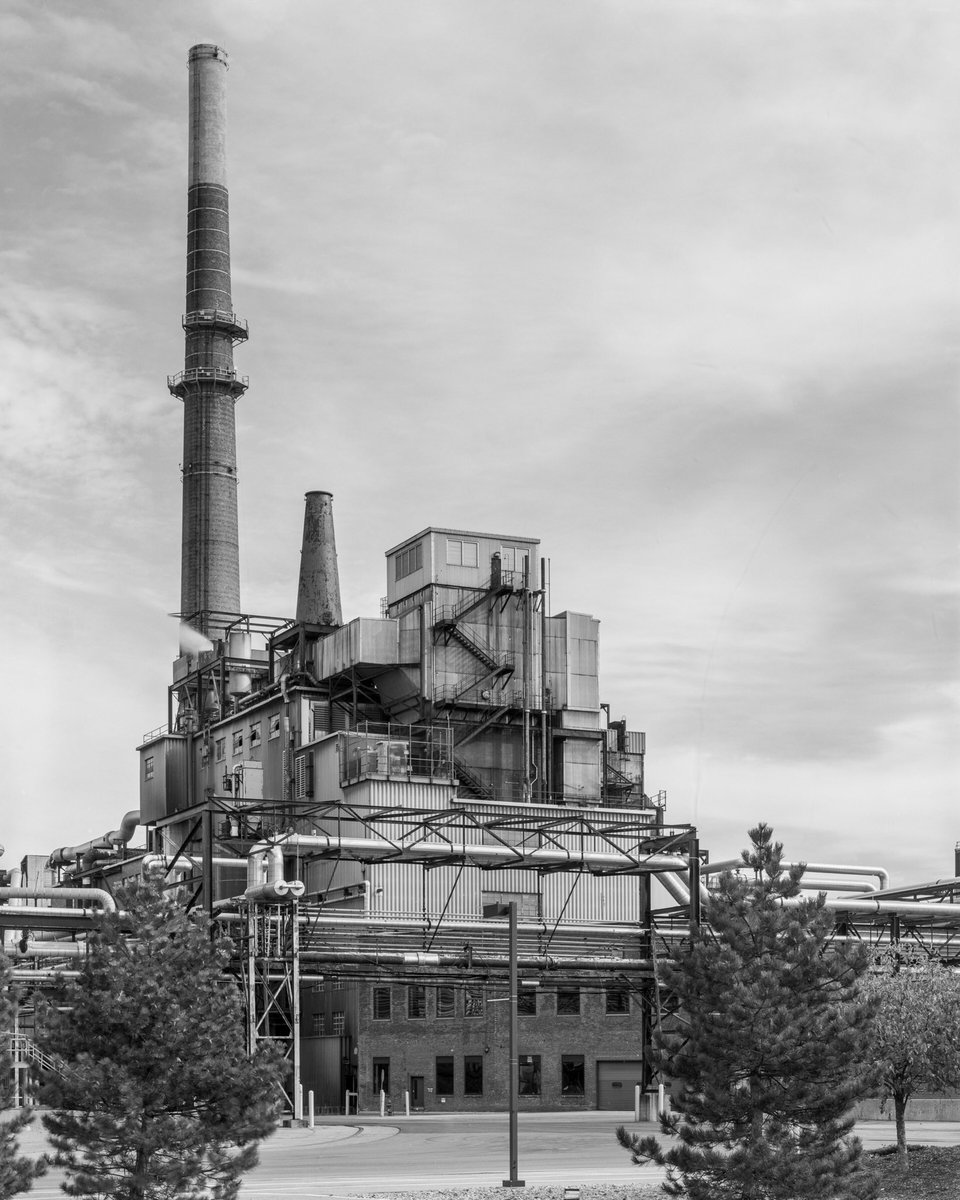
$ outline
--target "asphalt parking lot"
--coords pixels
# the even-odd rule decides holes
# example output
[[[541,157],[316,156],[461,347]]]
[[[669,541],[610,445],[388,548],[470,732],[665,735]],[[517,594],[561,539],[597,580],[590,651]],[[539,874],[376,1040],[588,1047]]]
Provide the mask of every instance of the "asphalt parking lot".
[[[498,1187],[509,1172],[507,1117],[502,1114],[417,1115],[410,1118],[323,1118],[315,1128],[281,1128],[261,1146],[261,1165],[245,1178],[239,1193],[244,1200],[332,1200],[375,1192],[413,1192],[454,1187]],[[519,1122],[519,1175],[529,1186],[658,1183],[662,1174],[657,1168],[632,1166],[628,1156],[615,1142],[613,1132],[618,1123],[654,1131],[654,1125],[634,1125],[632,1112],[584,1112],[578,1113],[522,1113]],[[910,1142],[960,1145],[960,1123],[909,1122]],[[892,1122],[862,1122],[856,1129],[867,1148],[891,1143],[894,1135]],[[60,1173],[53,1170],[28,1193],[35,1200],[61,1200]],[[45,1146],[38,1121],[21,1141],[22,1152],[36,1154]]]

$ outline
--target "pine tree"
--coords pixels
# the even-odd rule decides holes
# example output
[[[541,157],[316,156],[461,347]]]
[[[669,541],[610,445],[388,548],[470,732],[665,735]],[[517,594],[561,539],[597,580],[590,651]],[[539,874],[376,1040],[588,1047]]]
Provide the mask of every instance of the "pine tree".
[[[879,1095],[894,1101],[898,1157],[905,1164],[907,1157],[905,1114],[909,1099],[922,1087],[937,1091],[956,1090],[960,1085],[960,978],[937,960],[931,960],[921,949],[902,946],[887,952],[880,961],[880,969],[865,980],[865,992],[876,998],[878,1009],[873,1028],[872,1050],[881,1072]]]
[[[33,1160],[18,1153],[18,1137],[32,1120],[32,1115],[22,1110],[0,1121],[0,1200],[29,1191],[35,1178],[45,1173],[47,1164],[44,1159]],[[0,1112],[10,1109],[13,1102],[12,1072],[13,1068],[10,1040],[14,1031],[14,1003],[11,997],[12,973],[7,957],[0,952]]]
[[[852,1106],[875,1083],[867,1064],[872,1006],[858,998],[858,981],[868,964],[867,952],[830,941],[834,923],[821,897],[796,901],[804,866],[781,869],[782,844],[772,842],[772,830],[762,823],[749,832],[753,848],[743,852],[743,865],[754,873],[751,880],[726,871],[702,911],[703,927],[692,931],[691,949],[663,968],[663,982],[677,1000],[675,1027],[655,1034],[655,1058],[664,1075],[674,1081],[671,1098],[673,1112],[662,1116],[663,1133],[676,1136],[678,1143],[665,1150],[657,1140],[617,1129],[617,1138],[637,1162],[654,1161],[669,1168],[664,1191],[698,1200],[866,1200],[876,1195],[877,1183],[862,1167],[860,1141],[852,1136]]]
[[[57,1109],[42,1119],[57,1154],[54,1161],[67,1170],[67,1194],[141,1200],[198,1200],[199,1196],[227,1200],[237,1195],[240,1176],[258,1162],[257,1141],[272,1133],[277,1118],[279,1063],[268,1054],[251,1061],[245,1055],[242,1004],[235,984],[224,977],[230,944],[212,942],[203,919],[188,915],[165,896],[158,881],[130,885],[118,894],[119,913],[101,916],[81,976],[66,987],[63,1012],[48,1010],[48,1024],[37,1036],[45,1050],[65,1064],[43,1098]]]

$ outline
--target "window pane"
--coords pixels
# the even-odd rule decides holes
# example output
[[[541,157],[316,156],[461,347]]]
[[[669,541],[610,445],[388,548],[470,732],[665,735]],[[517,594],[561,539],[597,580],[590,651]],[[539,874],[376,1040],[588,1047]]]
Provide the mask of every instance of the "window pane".
[[[563,1095],[584,1095],[584,1057],[580,1055],[563,1055],[561,1059],[561,1091]]]
[[[484,996],[482,987],[468,986],[465,991],[465,1010],[464,1015],[467,1017],[482,1017],[484,1010]]]
[[[449,985],[442,985],[437,988],[436,1006],[436,1014],[438,1018],[453,1018],[455,1015],[455,991],[453,986]]]
[[[333,1012],[333,1035],[343,1035],[345,1028],[345,1012],[337,1010]]]
[[[536,1015],[537,989],[533,988],[518,988],[517,1009],[518,1015]]]
[[[483,1058],[479,1056],[465,1056],[464,1061],[464,1095],[481,1095],[483,1091]]]
[[[540,1066],[541,1060],[539,1055],[519,1055],[519,1095],[541,1095],[541,1070]]]
[[[446,561],[447,565],[462,565],[462,543],[459,541],[447,540],[446,547]]]
[[[618,985],[606,987],[606,1014],[629,1014],[629,993],[626,987]]]
[[[424,985],[409,985],[407,991],[407,1014],[409,1019],[423,1019],[426,1015],[426,989]]]
[[[575,1015],[580,1013],[580,993],[578,988],[572,988],[570,989],[558,989],[557,994],[557,1015]]]
[[[479,547],[478,543],[468,542],[462,542],[462,565],[466,567],[474,567],[478,566],[479,560]]]
[[[437,1096],[452,1096],[454,1092],[454,1061],[452,1056],[437,1056],[435,1066],[436,1092]]]
[[[390,987],[375,987],[373,990],[373,1019],[378,1020],[389,1020],[390,1016]]]

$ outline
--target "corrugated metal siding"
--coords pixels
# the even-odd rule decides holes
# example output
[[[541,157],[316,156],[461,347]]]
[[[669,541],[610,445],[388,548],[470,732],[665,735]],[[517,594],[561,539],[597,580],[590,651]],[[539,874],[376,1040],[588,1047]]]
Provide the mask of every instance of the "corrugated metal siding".
[[[616,876],[599,877],[588,875],[577,876],[567,873],[557,873],[544,876],[542,883],[544,921],[558,920],[562,911],[562,921],[618,922],[636,922],[639,918],[639,882],[636,877]]]
[[[354,804],[378,807],[406,807],[416,809],[426,809],[441,810],[449,808],[454,789],[451,785],[372,779],[366,779],[348,788],[348,800]],[[398,827],[392,826],[393,831]]]

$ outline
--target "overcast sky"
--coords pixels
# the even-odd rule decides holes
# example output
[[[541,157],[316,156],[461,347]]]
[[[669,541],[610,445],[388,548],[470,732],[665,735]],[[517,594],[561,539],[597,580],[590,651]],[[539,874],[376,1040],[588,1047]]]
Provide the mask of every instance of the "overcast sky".
[[[648,736],[647,790],[667,790],[669,819],[696,822],[714,859],[738,852],[757,819],[771,822],[793,858],[886,864],[898,884],[951,875],[958,821],[958,364],[960,360],[960,9],[953,0],[790,2],[715,0],[290,0],[166,3],[5,0],[0,20],[3,221],[0,230],[0,407],[5,865],[104,833],[138,802],[136,744],[165,718],[179,596],[181,408],[164,383],[182,364],[188,47],[209,40],[229,50],[229,153],[235,305],[252,330],[236,361],[252,383],[238,406],[242,595],[246,611],[287,616],[294,610],[304,491],[333,491],[345,617],[379,615],[387,548],[429,524],[539,537],[552,565],[552,606],[601,618],[601,697]]]

